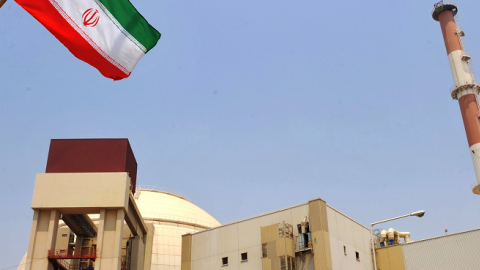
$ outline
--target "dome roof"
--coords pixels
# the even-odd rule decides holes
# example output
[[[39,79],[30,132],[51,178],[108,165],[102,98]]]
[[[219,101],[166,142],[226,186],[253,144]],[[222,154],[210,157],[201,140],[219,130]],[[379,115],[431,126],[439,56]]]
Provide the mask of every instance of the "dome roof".
[[[205,211],[199,207],[187,200],[185,196],[179,193],[169,189],[162,188],[151,186],[138,186],[134,197],[140,212],[145,220],[161,221],[185,224],[194,226],[206,229],[222,225],[218,221]]]

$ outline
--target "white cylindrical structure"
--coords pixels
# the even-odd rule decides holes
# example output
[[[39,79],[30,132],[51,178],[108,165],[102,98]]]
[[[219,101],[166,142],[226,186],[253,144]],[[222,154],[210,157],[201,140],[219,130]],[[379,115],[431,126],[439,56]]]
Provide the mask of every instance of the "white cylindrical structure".
[[[480,127],[479,116],[478,95],[480,88],[476,81],[470,61],[471,57],[465,52],[461,39],[464,33],[459,30],[455,21],[455,16],[458,12],[457,5],[452,2],[439,1],[434,7],[432,14],[433,19],[440,22],[451,71],[455,85],[451,93],[452,98],[458,99],[462,116],[475,172],[476,176],[476,183],[472,187],[473,193],[480,194]]]
[[[219,222],[205,211],[189,201],[183,196],[175,192],[153,187],[140,187],[136,190],[135,199],[138,207],[146,223],[151,223],[155,226],[152,253],[151,270],[181,270],[181,246],[183,234],[192,233],[206,229],[216,227],[221,225]]]

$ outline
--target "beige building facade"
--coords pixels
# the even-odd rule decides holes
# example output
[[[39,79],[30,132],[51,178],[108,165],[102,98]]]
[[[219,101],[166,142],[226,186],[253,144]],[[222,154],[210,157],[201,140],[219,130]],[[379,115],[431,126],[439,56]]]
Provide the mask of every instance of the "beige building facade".
[[[127,172],[115,172],[113,173],[52,173],[38,174],[36,179],[31,207],[34,211],[29,243],[24,268],[29,270],[78,269],[82,267],[79,261],[84,260],[91,261],[85,267],[108,270],[148,270],[149,266],[144,265],[146,258],[151,255],[145,250],[151,250],[153,235],[153,228],[148,229],[130,192],[131,181]],[[62,227],[59,231],[60,219],[71,231],[75,232],[76,237],[72,247],[69,240],[63,239],[65,235],[70,239],[71,232]],[[96,226],[88,214],[97,214],[99,219]],[[65,192],[67,190],[75,190],[75,193]],[[124,241],[126,234],[129,244]],[[124,264],[128,264],[129,269],[125,269]],[[124,252],[125,247],[128,252]]]
[[[181,235],[215,227],[221,225],[213,217],[192,203],[183,195],[168,189],[151,186],[136,186],[137,164],[128,139],[52,139],[50,146],[45,173],[37,174],[32,201],[33,217],[29,243],[26,253],[17,270],[181,270]]]
[[[377,261],[377,266],[378,270],[428,270],[432,269],[439,270],[450,270],[454,269],[469,270],[476,270],[480,269],[480,229],[473,230],[462,232],[401,244],[394,245],[376,249]]]
[[[373,268],[369,229],[330,206],[320,199],[314,199],[309,202],[203,231],[184,235],[182,241],[182,270],[248,270],[287,270],[291,269],[300,270],[369,270]]]
[[[170,189],[156,186],[146,185],[137,187],[133,199],[140,212],[151,237],[147,238],[144,261],[144,269],[157,270],[181,270],[181,255],[182,235],[212,228],[221,225],[218,221],[205,211],[191,202],[185,195]],[[90,249],[97,250],[97,237],[79,239],[72,230],[60,218],[54,250],[66,252],[72,249]],[[121,262],[129,262],[132,258],[126,255],[131,254],[132,240],[132,235],[125,223],[122,238]],[[69,260],[67,264],[76,266],[81,270],[96,266],[91,260]],[[100,221],[100,214],[89,214],[93,227],[98,228]],[[23,270],[28,269],[27,254],[26,253],[16,270]],[[123,264],[122,270],[135,268]]]

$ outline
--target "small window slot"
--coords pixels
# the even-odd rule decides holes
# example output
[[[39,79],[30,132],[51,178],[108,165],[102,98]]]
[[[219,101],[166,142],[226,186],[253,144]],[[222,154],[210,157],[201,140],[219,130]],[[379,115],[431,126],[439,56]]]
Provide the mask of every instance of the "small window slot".
[[[359,252],[355,252],[356,254],[356,260],[359,261],[360,261],[360,256]]]
[[[228,266],[228,257],[223,257],[222,260],[222,265],[224,266]]]
[[[245,253],[241,253],[241,261],[243,262],[248,261],[248,255],[246,251]]]
[[[344,255],[348,255],[347,254],[346,246],[343,246],[344,251]]]

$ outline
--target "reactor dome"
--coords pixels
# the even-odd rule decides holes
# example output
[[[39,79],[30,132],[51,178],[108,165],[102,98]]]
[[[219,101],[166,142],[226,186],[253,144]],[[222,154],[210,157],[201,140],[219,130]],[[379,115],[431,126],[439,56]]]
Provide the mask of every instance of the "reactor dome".
[[[151,270],[181,270],[181,245],[182,241],[181,236],[187,233],[191,233],[215,227],[222,225],[218,221],[206,212],[188,200],[188,198],[182,194],[168,189],[151,186],[139,186],[136,190],[134,197],[138,207],[146,223],[153,223],[155,228],[154,233],[151,263]]]
[[[143,218],[146,223],[153,223],[155,228],[154,232],[151,263],[151,270],[181,270],[181,251],[182,235],[220,226],[219,222],[205,211],[191,202],[186,196],[178,192],[165,188],[153,186],[138,186],[134,195],[136,203]],[[26,253],[17,269],[18,270],[25,270]],[[96,225],[97,224],[99,215],[89,215]],[[60,227],[65,226],[62,221]]]

